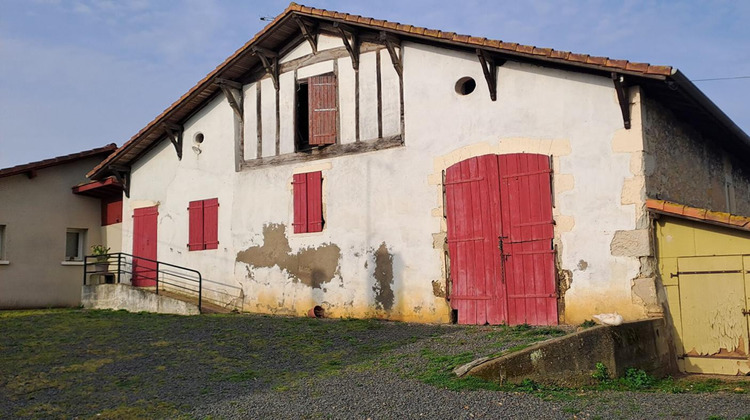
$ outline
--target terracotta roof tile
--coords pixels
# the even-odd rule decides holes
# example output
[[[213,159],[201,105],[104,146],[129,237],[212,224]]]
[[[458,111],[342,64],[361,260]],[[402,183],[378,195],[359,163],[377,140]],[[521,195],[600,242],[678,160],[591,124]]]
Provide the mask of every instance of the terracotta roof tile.
[[[420,35],[425,33],[425,28],[423,27],[413,27],[410,29],[410,33],[418,34]]]
[[[358,20],[358,23],[366,24],[370,24],[373,19],[368,17],[362,17],[360,16]]]
[[[452,38],[453,41],[459,42],[468,43],[469,39],[469,35],[454,34]]]
[[[396,28],[400,25],[399,24],[398,22],[393,22],[385,21],[383,26],[388,29],[398,29]]]
[[[567,59],[567,60],[572,61],[584,63],[586,62],[589,56],[585,54],[570,53]]]
[[[518,44],[516,46],[516,50],[517,52],[528,53],[532,53],[534,49],[534,46],[530,46]]]
[[[705,209],[696,208],[692,207],[684,207],[682,213],[684,216],[691,217],[699,219],[705,219],[706,214],[707,210]]]
[[[649,64],[647,63],[641,63],[629,62],[626,66],[626,70],[628,70],[640,72],[645,72],[648,70]]]
[[[616,60],[608,59],[606,65],[609,67],[617,68],[621,69],[625,69],[627,66],[628,61],[626,60]]]
[[[603,66],[606,65],[608,58],[606,57],[593,56],[589,56],[586,63],[599,65]]]
[[[493,48],[500,48],[501,44],[501,41],[497,40],[493,40],[487,39],[484,45]]]
[[[479,45],[484,45],[486,38],[480,37],[476,37],[470,36],[468,40],[468,43]]]
[[[668,76],[672,74],[672,68],[669,66],[655,66],[649,65],[647,70],[646,73],[651,74],[658,74]]]
[[[454,32],[448,32],[438,31],[439,35],[438,34],[439,38],[451,40],[456,36],[456,33]]]
[[[680,204],[662,200],[648,199],[646,205],[648,209],[655,212],[692,220],[700,221],[732,228],[737,228],[750,231],[750,217],[735,215],[728,213],[687,206]]]
[[[566,51],[551,50],[549,57],[552,58],[567,59],[570,53]]]
[[[540,55],[547,56],[550,54],[551,54],[552,50],[551,48],[542,48],[534,47],[532,51],[532,54],[536,55]]]

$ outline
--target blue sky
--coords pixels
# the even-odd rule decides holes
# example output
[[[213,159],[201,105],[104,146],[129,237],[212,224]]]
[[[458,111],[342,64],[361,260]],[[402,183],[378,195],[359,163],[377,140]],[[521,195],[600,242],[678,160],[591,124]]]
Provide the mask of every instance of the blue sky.
[[[259,18],[276,16],[287,7],[288,1],[152,0],[0,0],[0,168],[93,148],[112,142],[121,145],[267,24]],[[401,0],[359,1],[317,1],[301,2],[307,5],[512,42],[677,67],[691,79],[750,76],[750,1],[597,1],[582,0],[482,1],[478,0],[446,1]],[[744,130],[750,133],[750,78],[695,83]]]

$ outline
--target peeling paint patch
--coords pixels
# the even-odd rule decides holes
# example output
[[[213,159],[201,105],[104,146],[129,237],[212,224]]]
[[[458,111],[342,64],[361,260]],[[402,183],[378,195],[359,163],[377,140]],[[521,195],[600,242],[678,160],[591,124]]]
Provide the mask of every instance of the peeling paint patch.
[[[372,289],[375,293],[375,303],[377,308],[389,311],[392,309],[394,301],[394,293],[392,288],[393,284],[393,256],[389,251],[384,241],[377,250],[373,250],[375,265],[373,275],[375,282]]]
[[[587,262],[584,260],[580,260],[578,264],[577,263],[577,268],[581,271],[585,271],[588,267],[588,262]]]
[[[332,281],[338,273],[340,268],[341,252],[340,248],[334,244],[324,244],[315,248],[305,248],[293,254],[285,231],[287,226],[280,224],[270,224],[264,226],[263,231],[264,240],[262,246],[253,246],[237,253],[236,261],[260,268],[270,268],[276,266],[287,272],[294,281],[304,284],[312,288],[320,288],[325,283]],[[249,277],[252,277],[252,271],[248,269]]]
[[[446,297],[446,292],[441,281],[437,280],[433,280],[432,283],[433,294],[435,297],[444,298]]]

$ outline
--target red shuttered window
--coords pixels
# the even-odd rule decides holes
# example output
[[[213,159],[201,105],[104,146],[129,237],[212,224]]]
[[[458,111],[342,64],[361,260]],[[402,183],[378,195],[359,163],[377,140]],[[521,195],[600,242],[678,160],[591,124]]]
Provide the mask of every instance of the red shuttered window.
[[[189,238],[188,247],[190,251],[213,249],[218,249],[218,198],[203,200],[189,202]]]
[[[322,231],[323,224],[322,209],[322,173],[318,171],[309,173],[295,174],[293,179],[294,201],[294,233],[301,233],[318,232]]]
[[[309,145],[314,146],[319,145],[336,144],[337,89],[336,88],[336,79],[334,74],[326,74],[309,78]]]

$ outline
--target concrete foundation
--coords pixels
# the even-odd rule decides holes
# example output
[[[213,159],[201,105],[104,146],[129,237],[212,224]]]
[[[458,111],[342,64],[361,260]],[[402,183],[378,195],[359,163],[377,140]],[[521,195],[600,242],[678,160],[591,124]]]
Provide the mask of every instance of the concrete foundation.
[[[628,368],[641,369],[656,377],[662,377],[677,372],[673,348],[669,340],[666,324],[663,318],[659,318],[626,323],[618,326],[599,326],[567,336],[540,343],[521,351],[482,362],[466,370],[465,374],[476,376],[499,383],[519,383],[526,379],[547,385],[576,386],[593,383],[592,375],[599,361],[604,364],[612,376],[623,376]]]
[[[89,309],[101,309],[126,310],[130,312],[148,312],[184,315],[196,315],[201,314],[197,306],[171,297],[162,296],[124,284],[102,284],[98,285],[83,286],[81,299],[83,307]]]

